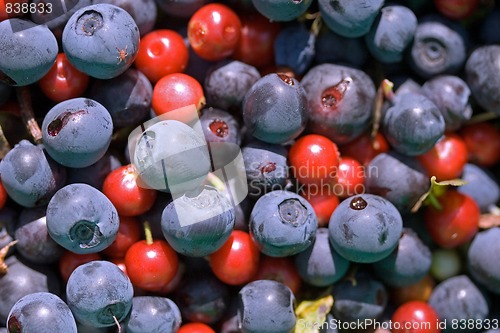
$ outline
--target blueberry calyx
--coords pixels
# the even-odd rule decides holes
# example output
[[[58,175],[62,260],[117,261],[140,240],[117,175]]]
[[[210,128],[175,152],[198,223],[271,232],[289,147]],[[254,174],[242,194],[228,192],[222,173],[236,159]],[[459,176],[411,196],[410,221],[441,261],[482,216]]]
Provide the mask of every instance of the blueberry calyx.
[[[262,174],[268,173],[276,170],[276,163],[274,162],[268,162],[268,163],[261,167],[260,170]]]
[[[13,314],[9,319],[8,321],[7,328],[8,326],[8,331],[14,333],[20,333],[21,331],[21,325],[17,319]]]
[[[229,128],[226,122],[217,118],[210,123],[209,127],[212,132],[217,136],[222,138],[227,136],[229,133]]]
[[[98,319],[101,324],[105,325],[109,325],[115,323],[115,318],[119,321],[121,320],[124,314],[126,306],[122,302],[118,302],[106,306],[98,315]]]
[[[80,248],[90,248],[99,244],[100,243],[99,239],[103,236],[97,224],[89,221],[81,220],[74,224],[71,228],[69,232],[69,236],[72,241],[78,241]]]
[[[426,46],[423,50],[422,55],[427,62],[430,63],[434,63],[439,64],[444,62],[446,57],[445,56],[445,52],[442,51],[446,48],[443,44],[436,40],[429,40],[425,41],[424,39],[424,42],[426,42]]]
[[[293,79],[288,75],[284,73],[279,73],[278,76],[282,81],[288,85],[293,86],[294,84]]]
[[[81,29],[81,34],[89,36],[93,36],[96,31],[103,27],[103,18],[102,14],[94,10],[85,11],[78,19],[76,24],[77,30],[77,34]]]
[[[47,131],[50,136],[57,136],[62,129],[68,122],[70,119],[79,117],[83,114],[88,112],[85,110],[78,110],[80,111],[73,112],[67,111],[62,113],[56,118],[48,124]]]
[[[337,105],[343,98],[349,86],[352,82],[352,78],[346,77],[340,81],[340,82],[333,86],[326,88],[321,95],[321,104],[324,108],[335,109]]]
[[[350,208],[356,210],[363,210],[369,204],[361,197],[357,196],[352,199],[350,203]]]
[[[296,227],[304,224],[306,220],[307,208],[303,206],[299,200],[293,198],[285,200],[278,205],[278,209],[280,217],[282,222],[287,224],[291,224]]]

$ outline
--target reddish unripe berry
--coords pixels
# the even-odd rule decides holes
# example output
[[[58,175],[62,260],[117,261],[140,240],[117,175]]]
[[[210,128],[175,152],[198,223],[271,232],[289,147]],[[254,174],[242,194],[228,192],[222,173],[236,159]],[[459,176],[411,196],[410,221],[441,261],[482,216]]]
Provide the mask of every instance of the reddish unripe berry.
[[[189,58],[189,54],[187,46],[180,34],[175,31],[167,29],[160,29],[149,32],[141,38],[139,49],[135,62],[135,66],[153,83],[155,83],[166,75],[185,71]]]
[[[468,158],[467,148],[465,142],[458,135],[451,133],[447,133],[443,138],[436,143],[433,148],[424,154],[417,157],[417,158],[430,176],[436,176],[437,181],[447,180],[459,177],[461,174],[464,166],[467,162]]]
[[[392,333],[439,333],[442,331],[439,327],[439,318],[436,312],[428,303],[420,301],[412,301],[402,305],[397,308],[392,317]]]
[[[221,60],[231,55],[234,51],[239,41],[241,34],[241,23],[237,14],[231,9],[223,4],[215,3],[210,3],[202,7],[194,13],[188,23],[188,36],[189,42],[194,52],[200,57],[206,60],[213,61]]]
[[[349,156],[355,159],[361,163],[366,166],[376,155],[389,151],[389,145],[386,139],[381,133],[377,133],[374,139],[371,138],[370,133],[365,133],[360,136],[351,142],[346,144],[341,145],[339,148],[342,156]]]
[[[310,134],[301,137],[291,146],[288,157],[293,176],[302,184],[307,185],[313,185],[322,186],[332,184],[335,179],[339,164],[339,153],[336,144],[324,136],[315,134]]]
[[[298,293],[302,284],[302,280],[292,259],[292,257],[271,257],[262,255],[258,270],[253,280],[272,280],[280,282],[286,285],[294,294]]]
[[[72,272],[79,266],[86,263],[97,260],[102,260],[102,256],[98,253],[81,254],[77,254],[73,252],[66,250],[60,258],[59,261],[59,272],[61,277],[64,282],[67,282]]]
[[[479,0],[434,0],[435,7],[440,13],[449,18],[456,20],[460,20],[465,19],[472,15],[478,6],[479,4]]]
[[[480,212],[478,205],[471,197],[454,190],[449,190],[438,198],[441,209],[431,206],[426,207],[424,214],[425,226],[432,240],[439,246],[443,248],[453,248],[466,243],[471,240],[478,231],[479,226]]]
[[[202,323],[198,323],[192,322],[193,323],[188,323],[181,326],[177,332],[178,333],[216,333],[211,327],[206,324]]]
[[[134,217],[120,216],[120,223],[117,235],[115,239],[111,245],[102,251],[102,254],[106,255],[109,258],[124,258],[128,249],[135,243],[142,239],[142,226],[138,219]]]
[[[55,102],[61,102],[70,99],[80,97],[84,93],[88,86],[90,80],[88,75],[75,68],[68,60],[64,53],[59,53],[57,56],[56,61],[47,74],[38,81],[39,85],[43,93],[50,99]]]
[[[340,160],[338,169],[337,174],[337,182],[335,186],[335,192],[340,198],[344,198],[355,195],[364,193],[365,191],[364,185],[365,175],[365,170],[362,164],[355,159],[347,156],[342,156]]]
[[[198,112],[205,106],[206,102],[202,86],[196,79],[186,74],[180,73],[174,73],[163,77],[154,85],[152,100],[152,107],[156,115],[160,115],[177,109],[191,105],[195,105]]]
[[[115,207],[119,215],[124,216],[136,216],[147,212],[153,205],[157,196],[156,190],[140,187],[137,181],[138,174],[132,164],[127,164],[129,165],[122,166],[110,172],[106,177],[103,184],[102,191]]]
[[[130,247],[127,252],[125,258],[125,262],[127,273],[133,285],[148,291],[159,291],[174,278],[178,269],[178,258],[177,254],[165,240],[155,240],[150,244],[145,240],[141,240]]]
[[[339,198],[332,190],[331,186],[328,185],[323,187],[314,186],[308,187],[304,187],[300,194],[310,203],[314,210],[317,217],[318,223],[318,227],[327,227],[331,216],[336,208],[340,202]]]
[[[490,167],[500,162],[500,131],[490,123],[486,122],[482,122],[463,127],[459,132],[463,139],[467,147],[469,161],[484,167]]]
[[[240,230],[234,230],[228,239],[220,249],[210,255],[210,264],[213,272],[219,280],[230,285],[239,285],[250,282],[253,277],[257,272],[259,263],[260,251],[248,233]]]

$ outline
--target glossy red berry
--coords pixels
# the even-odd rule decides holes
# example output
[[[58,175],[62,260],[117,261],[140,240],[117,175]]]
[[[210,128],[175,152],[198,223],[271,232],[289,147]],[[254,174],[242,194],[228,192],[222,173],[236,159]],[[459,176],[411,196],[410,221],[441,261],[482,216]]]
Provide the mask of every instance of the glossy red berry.
[[[480,0],[434,0],[435,7],[440,13],[449,18],[456,20],[460,20],[465,19],[473,14],[479,4]]]
[[[189,54],[187,46],[180,34],[175,31],[167,29],[160,29],[149,32],[141,38],[141,40],[137,56],[135,61],[135,65],[151,82],[155,83],[166,75],[185,71],[189,58]]]
[[[197,110],[200,111],[205,106],[206,102],[202,86],[196,79],[186,74],[180,73],[165,75],[154,85],[152,100],[152,107],[156,115],[160,115],[190,105],[195,105]]]
[[[118,232],[116,237],[112,244],[101,252],[109,258],[124,258],[128,249],[135,243],[141,240],[142,236],[142,226],[140,222],[137,218],[133,217],[120,216],[120,222]]]
[[[355,159],[361,163],[366,166],[376,155],[389,151],[389,145],[386,139],[381,133],[377,133],[374,139],[371,138],[370,133],[365,133],[360,136],[353,141],[349,143],[340,146],[339,149],[342,156],[349,156]]]
[[[412,301],[403,304],[397,308],[392,317],[392,333],[439,333],[442,331],[439,327],[439,318],[436,312],[428,303],[420,301]]]
[[[271,257],[262,255],[258,270],[253,280],[272,280],[280,282],[286,285],[294,294],[298,293],[302,284],[302,280],[292,259],[292,257]]]
[[[55,102],[59,102],[74,98],[80,97],[84,93],[88,86],[90,80],[88,75],[75,68],[68,60],[64,53],[59,53],[54,64],[47,74],[38,81],[39,85],[43,93],[50,99]]]
[[[177,332],[178,333],[216,333],[211,327],[204,323],[192,322],[193,323],[188,323],[181,326]]]
[[[365,176],[365,170],[363,166],[357,160],[347,156],[342,156],[340,160],[338,169],[337,174],[337,182],[335,186],[335,192],[340,198],[344,198],[358,194],[361,194],[365,192],[364,184]]]
[[[231,8],[219,3],[210,3],[202,7],[194,13],[188,23],[188,36],[189,42],[194,52],[201,58],[211,61],[221,60],[231,55],[234,51],[240,38],[241,32],[241,23],[237,14]]]
[[[314,210],[318,220],[318,227],[326,227],[330,220],[331,215],[340,202],[339,198],[332,189],[332,186],[326,186],[322,188],[314,186],[310,188],[306,186],[301,192],[300,195],[306,199],[310,203]]]
[[[3,184],[0,179],[0,209],[2,209],[5,205],[7,201],[8,197],[8,195]]]
[[[102,256],[98,253],[81,254],[77,254],[73,252],[69,251],[65,251],[59,260],[59,272],[61,277],[64,282],[67,282],[72,272],[79,266],[86,263],[96,260],[102,260]]]
[[[155,190],[142,187],[137,182],[137,174],[135,169],[131,163],[111,171],[106,177],[104,181],[102,191],[114,205],[119,215],[124,216],[136,216],[144,213],[150,209],[154,203],[157,195]]]
[[[458,135],[451,133],[447,133],[442,139],[435,144],[433,148],[424,154],[417,157],[417,158],[430,176],[436,176],[437,180],[440,181],[447,180],[459,177],[461,174],[464,166],[467,162],[468,158],[467,147],[464,141]]]
[[[229,238],[221,248],[209,256],[211,268],[213,272],[219,280],[230,285],[239,285],[250,282],[258,270],[260,251],[248,233],[240,230],[234,230],[231,234]]]
[[[177,254],[165,240],[154,240],[150,245],[146,240],[142,240],[132,245],[128,250],[125,257],[125,262],[127,273],[133,285],[148,291],[158,291],[165,287],[175,276],[178,269],[178,258]]]
[[[500,131],[490,123],[484,122],[464,126],[459,132],[463,139],[467,147],[469,161],[484,167],[491,167],[500,161]]]
[[[271,21],[259,13],[249,13],[251,14],[241,16],[241,37],[239,42],[233,55],[234,59],[241,61],[258,68],[262,68],[274,64],[274,41],[278,34],[281,28],[279,23]]]
[[[476,202],[469,196],[454,190],[449,190],[438,198],[441,209],[431,206],[427,206],[424,213],[425,226],[432,240],[439,246],[443,248],[453,248],[463,244],[471,240],[478,231],[479,225],[480,211]]]
[[[315,134],[310,134],[301,137],[293,144],[289,152],[289,159],[290,167],[294,176],[301,184],[323,186],[332,184],[335,179],[339,164],[339,153],[336,144],[324,136]]]

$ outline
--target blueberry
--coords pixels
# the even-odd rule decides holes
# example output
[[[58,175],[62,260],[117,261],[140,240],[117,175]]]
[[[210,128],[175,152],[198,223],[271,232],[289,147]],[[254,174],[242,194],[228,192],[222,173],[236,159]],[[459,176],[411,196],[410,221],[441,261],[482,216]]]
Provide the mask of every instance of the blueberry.
[[[71,311],[64,301],[54,294],[46,292],[36,292],[25,296],[15,303],[10,312],[7,321],[7,326],[10,332],[24,332],[51,333],[55,332],[76,333],[77,329],[75,319]]]
[[[250,215],[249,228],[252,237],[259,247],[261,252],[269,256],[278,257],[290,256],[301,252],[310,246],[313,242],[315,238],[317,227],[317,219],[313,208],[306,200],[297,194],[289,191],[279,190],[275,190],[261,196],[255,204]]]
[[[269,19],[273,21],[280,22],[286,22],[291,21],[297,18],[306,12],[313,2],[312,0],[252,0],[253,5],[258,12]]]
[[[378,60],[385,63],[389,63],[400,62],[403,58],[403,53],[413,40],[414,35],[417,28],[417,18],[411,9],[407,7],[398,5],[389,5],[382,8],[380,13],[377,19],[372,26],[370,30],[365,36],[366,43],[371,54]]]
[[[473,198],[478,205],[481,211],[485,213],[489,212],[496,204],[500,198],[500,187],[494,175],[488,170],[471,163],[468,163],[464,165],[461,177],[467,183],[462,186],[458,187],[458,191],[464,194],[466,194]]]
[[[38,25],[33,22],[16,18],[12,18],[0,22],[0,81],[13,86],[26,86],[36,82],[40,79],[50,70],[56,59],[58,51],[57,41],[53,33],[45,25]]]
[[[388,256],[397,247],[402,231],[402,219],[401,215],[394,205],[388,200],[376,195],[368,194],[363,194],[350,197],[341,202],[334,211],[332,215],[328,226],[329,230],[330,241],[333,247],[341,256],[350,261],[364,263],[370,263],[378,261]]]
[[[249,132],[257,139],[270,143],[285,143],[299,136],[305,128],[308,112],[306,93],[301,84],[295,79],[283,74],[271,73],[259,79],[250,89],[245,95],[242,106],[244,124]]]
[[[464,39],[454,28],[438,20],[433,19],[420,22],[415,33],[414,39],[410,51],[409,62],[415,72],[424,78],[428,78],[440,74],[453,74],[459,71],[466,59],[466,47]]]
[[[348,66],[361,69],[368,59],[369,54],[364,40],[362,37],[356,38],[350,38],[342,36],[328,29],[321,29],[316,39],[314,62],[317,64],[330,63]]]
[[[368,193],[379,195],[387,199],[393,204],[403,213],[408,213],[418,200],[429,188],[430,184],[429,179],[422,168],[414,158],[409,157],[393,152],[388,153],[383,153],[379,154],[372,159],[367,167],[365,182],[366,189]]]
[[[238,313],[239,323],[242,333],[292,333],[296,323],[296,319],[293,307],[294,307],[295,297],[289,288],[280,282],[269,280],[257,280],[246,285],[239,291]]]
[[[82,183],[90,185],[96,189],[101,190],[104,181],[107,175],[113,170],[121,165],[120,161],[115,161],[116,157],[113,156],[107,153],[96,162],[87,167],[81,168],[67,168],[67,177],[66,184]],[[119,163],[115,166],[115,162]]]
[[[364,35],[368,32],[381,9],[384,3],[384,0],[354,0],[320,0],[318,2],[321,15],[325,23],[331,30],[340,35],[351,38],[360,37]]]
[[[466,81],[469,86],[473,96],[479,105],[488,111],[500,114],[500,79],[496,74],[500,68],[500,61],[497,60],[500,56],[500,45],[488,45],[479,47],[472,52],[467,61],[465,66],[466,76]]]
[[[42,124],[42,137],[45,148],[51,157],[59,163],[65,166],[77,168],[87,167],[96,162],[105,154],[111,142],[113,127],[112,119],[108,111],[99,103],[93,100],[85,98],[76,98],[57,103],[46,115]]]
[[[211,167],[210,157],[204,136],[202,131],[198,132],[184,123],[174,120],[163,120],[147,128],[140,136],[136,145],[133,149],[134,154],[132,158],[132,162],[136,168],[139,175],[140,186],[170,192],[182,193],[198,188],[205,179]],[[193,164],[194,159],[197,163]]]
[[[147,33],[153,30],[157,17],[157,8],[155,0],[143,0],[139,1],[133,0],[93,0],[93,4],[105,3],[114,5],[120,7],[128,12],[132,17],[136,23],[139,29],[140,35],[143,36]]]
[[[500,235],[500,227],[493,227],[493,228],[479,232],[475,237],[469,247],[467,256],[467,260],[469,271],[474,280],[478,282],[488,290],[496,294],[500,294],[500,267],[495,264],[500,259],[499,255],[500,245],[498,242],[498,238]]]
[[[22,256],[33,263],[44,264],[53,263],[58,261],[63,252],[63,248],[56,243],[49,235],[45,216],[35,219],[26,223],[19,223],[15,232],[15,237],[18,242],[16,248]]]
[[[332,313],[335,319],[341,321],[352,322],[358,320],[375,319],[381,316],[388,303],[388,294],[384,285],[379,281],[371,277],[364,271],[360,271],[353,277],[354,281],[347,279],[342,281],[334,285],[332,294],[335,301],[333,306]]]
[[[214,252],[222,246],[229,237],[234,227],[235,217],[233,207],[226,197],[213,187],[206,186],[199,193],[189,194],[176,198],[164,208],[161,218],[161,225],[164,236],[170,245],[179,253],[189,256],[206,256]]]
[[[466,83],[460,77],[449,75],[441,75],[426,81],[422,87],[422,93],[434,103],[442,113],[445,123],[445,129],[448,131],[454,131],[461,127],[463,123],[471,118],[472,114],[472,109],[469,103],[469,99],[471,92]]]
[[[38,292],[50,292],[58,295],[60,292],[60,281],[57,274],[47,266],[34,265],[25,261],[21,256],[11,255],[4,261],[8,268],[6,275],[0,275],[0,301],[0,322],[5,323],[8,315],[11,309],[18,300],[27,295]]]
[[[202,322],[208,324],[212,324],[220,320],[227,310],[229,301],[229,288],[219,280],[209,271],[195,273],[184,281],[180,288],[175,292],[174,297],[175,301],[178,305],[183,317],[188,321]]]
[[[23,140],[14,146],[0,162],[0,173],[4,187],[10,197],[17,203],[25,207],[29,207],[42,206],[48,203],[53,194],[64,185],[66,177],[66,170],[55,162],[47,155],[41,146],[36,146],[26,140]]]
[[[135,296],[132,301],[132,307],[130,315],[126,321],[125,328],[126,332],[131,333],[158,332],[156,333],[175,333],[179,328],[182,320],[180,311],[176,304],[171,300],[165,297],[145,296]]]
[[[316,234],[315,241],[310,247],[296,255],[295,259],[295,263],[298,271],[303,280],[314,286],[323,287],[330,285],[338,281],[346,274],[351,263],[339,255],[332,247],[329,241],[328,228],[318,228]]]
[[[488,316],[489,308],[487,301],[482,293],[474,283],[465,275],[460,275],[445,280],[435,287],[430,297],[428,302],[437,313],[440,320],[446,322],[446,327],[442,333],[457,332],[475,332],[474,328],[466,327],[457,327],[451,324],[458,320],[462,320],[466,322],[469,320],[477,320],[482,321]]]
[[[49,202],[47,209],[47,226],[49,234],[58,244],[71,251],[82,254],[99,252],[109,246],[115,239],[118,231],[119,223],[118,215],[116,209],[106,196],[101,192],[86,184],[81,184],[77,183],[68,185],[56,192]]]
[[[433,102],[423,95],[407,93],[401,96],[386,112],[382,121],[384,133],[391,146],[397,151],[403,154],[413,156],[422,154],[431,149],[434,145],[442,136],[445,130],[445,124],[444,119],[440,111]]]
[[[410,285],[416,283],[424,277],[429,271],[431,266],[432,256],[429,249],[419,238],[413,230],[406,228],[403,231],[397,247],[389,256],[373,264],[373,268],[381,280],[388,285],[398,287]]]
[[[115,317],[117,321],[123,321],[127,316],[131,310],[134,291],[130,280],[120,268],[114,264],[108,261],[92,261],[81,265],[76,268],[69,277],[66,288],[67,303],[77,321],[85,325],[95,327],[109,327],[115,325]]]
[[[106,80],[94,81],[90,91],[90,98],[102,104],[109,112],[113,121],[113,124],[116,128],[128,126],[137,125],[148,116],[151,108],[151,102],[153,89],[150,82],[143,73],[133,68],[130,68],[122,74],[110,80]]]
[[[242,154],[245,166],[249,194],[253,197],[257,198],[273,190],[279,190],[285,188],[288,176],[287,153],[286,149],[280,145],[276,145],[268,144],[257,141],[247,145],[242,148]]]
[[[315,47],[316,35],[305,26],[305,24],[299,22],[287,26],[280,31],[274,41],[274,46],[275,62],[277,66],[291,69],[296,75],[303,75],[310,66],[314,58],[315,52]]]
[[[247,92],[257,80],[262,77],[255,67],[239,61],[234,60],[232,61],[225,61],[218,63],[209,70],[204,80],[204,91],[207,101],[207,105],[225,110],[231,111],[235,110],[239,112],[244,97]]]
[[[207,142],[214,143],[232,143],[239,146],[241,143],[241,136],[239,123],[231,114],[223,110],[210,107],[202,110],[202,113],[199,119]]]
[[[73,14],[65,26],[62,37],[62,43],[64,52],[71,64],[81,71],[91,76],[102,79],[108,79],[118,76],[131,66],[137,54],[139,45],[139,30],[132,16],[120,7],[108,4],[97,4],[82,8]]]
[[[331,64],[322,64],[313,67],[305,74],[301,82],[307,94],[309,119],[308,126],[310,131],[327,137],[338,144],[350,142],[363,133],[370,126],[372,111],[373,100],[375,96],[375,87],[370,77],[362,71],[353,68]]]
[[[204,0],[182,0],[178,1],[162,0],[156,0],[158,7],[165,13],[174,17],[183,18],[189,18],[200,8],[208,1]]]

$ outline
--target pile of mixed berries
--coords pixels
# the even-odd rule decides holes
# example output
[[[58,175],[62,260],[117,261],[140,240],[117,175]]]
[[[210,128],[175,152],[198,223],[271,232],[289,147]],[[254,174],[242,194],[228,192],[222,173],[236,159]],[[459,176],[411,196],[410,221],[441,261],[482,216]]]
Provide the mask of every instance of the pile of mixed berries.
[[[225,0],[0,0],[0,333],[116,332],[123,333],[404,333],[500,333],[500,118],[500,5],[493,0]]]

